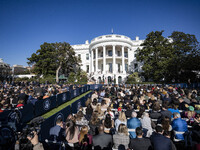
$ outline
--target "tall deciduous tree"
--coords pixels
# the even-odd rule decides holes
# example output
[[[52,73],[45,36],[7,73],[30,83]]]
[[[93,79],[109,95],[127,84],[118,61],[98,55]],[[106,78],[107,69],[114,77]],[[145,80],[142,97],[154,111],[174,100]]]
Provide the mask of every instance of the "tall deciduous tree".
[[[75,55],[75,53],[72,47],[68,43],[64,42],[62,43],[45,43],[41,45],[39,50],[37,50],[37,52],[32,54],[30,58],[26,58],[28,59],[28,63],[29,65],[33,65],[33,72],[39,75],[47,76],[50,75],[56,75],[56,80],[58,83],[58,78],[59,72],[61,69],[67,74],[74,71],[75,67],[79,65],[79,61],[80,61]]]
[[[172,55],[171,50],[172,52],[172,47],[168,39],[164,38],[161,34],[165,31],[156,31],[148,34],[147,37],[143,43],[141,44],[142,48],[137,50],[136,53],[137,62],[138,61],[143,62],[143,66],[142,68],[144,72],[143,73],[145,77],[146,78],[150,78],[154,80],[155,81],[159,81],[166,77],[166,76],[168,73],[167,67],[168,65],[171,60]]]
[[[137,50],[136,56],[138,61],[143,62],[144,64],[142,70],[143,68],[145,78],[149,77],[155,81],[161,81],[164,77],[165,81],[172,82],[170,81],[175,80],[175,82],[185,82],[189,79],[194,80],[196,77],[194,71],[200,71],[200,58],[199,43],[194,35],[186,34],[182,32],[180,32],[174,31],[168,38],[162,37],[163,31],[156,31],[148,34],[147,37],[143,43],[141,44],[142,48]]]
[[[187,81],[190,77],[193,81],[196,76],[194,72],[195,71],[200,70],[200,58],[199,43],[196,38],[195,35],[187,34],[186,34],[182,32],[175,31],[168,37],[172,39],[173,51],[173,57],[172,61],[169,65],[170,73],[170,77],[174,78],[177,81]]]

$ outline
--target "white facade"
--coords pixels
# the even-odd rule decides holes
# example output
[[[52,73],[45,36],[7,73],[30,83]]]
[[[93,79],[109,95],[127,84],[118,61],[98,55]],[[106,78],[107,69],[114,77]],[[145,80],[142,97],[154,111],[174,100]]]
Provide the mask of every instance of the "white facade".
[[[87,41],[83,44],[79,45],[72,45],[72,46],[76,53],[76,56],[80,57],[82,61],[81,65],[81,69],[87,72],[90,79],[95,79],[97,84],[104,81],[104,83],[111,83],[115,80],[117,84],[125,81],[130,72],[141,72],[142,70],[141,71],[142,64],[141,64],[136,61],[135,52],[137,48],[141,48],[140,44],[144,41],[139,39],[137,36],[135,40],[133,40],[127,36],[121,35],[111,34],[113,35],[105,35],[94,38],[91,42]]]

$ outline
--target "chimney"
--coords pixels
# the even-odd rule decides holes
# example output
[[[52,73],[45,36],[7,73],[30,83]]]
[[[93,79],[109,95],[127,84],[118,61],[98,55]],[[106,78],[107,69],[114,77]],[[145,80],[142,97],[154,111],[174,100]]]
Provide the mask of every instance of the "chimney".
[[[89,44],[89,41],[87,40],[86,39],[85,44]]]

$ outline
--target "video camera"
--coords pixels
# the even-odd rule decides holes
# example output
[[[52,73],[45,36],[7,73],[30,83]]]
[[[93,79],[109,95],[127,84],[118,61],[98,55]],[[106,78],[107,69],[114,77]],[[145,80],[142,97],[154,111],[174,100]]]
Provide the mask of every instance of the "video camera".
[[[41,129],[41,126],[40,126],[43,121],[44,123],[44,118],[42,117],[38,117],[29,122],[26,127],[22,130],[22,132],[18,134],[19,144],[20,149],[25,149],[29,150],[27,149],[32,149],[32,145],[30,141],[26,138],[29,137],[32,139],[34,136],[34,130],[38,135]]]

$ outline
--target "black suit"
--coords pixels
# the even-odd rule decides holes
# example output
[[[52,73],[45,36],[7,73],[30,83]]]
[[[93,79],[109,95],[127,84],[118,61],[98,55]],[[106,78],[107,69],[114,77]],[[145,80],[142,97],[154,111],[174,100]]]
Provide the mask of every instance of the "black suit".
[[[172,150],[172,146],[171,141],[170,139],[158,133],[156,133],[154,132],[151,137],[151,142],[154,149],[155,150]]]
[[[93,146],[96,147],[100,146],[102,148],[100,149],[107,148],[112,148],[112,146],[113,140],[111,135],[109,134],[103,133],[101,133],[93,137]]]
[[[152,150],[152,146],[150,140],[146,138],[134,138],[136,139],[131,139],[130,141],[129,148],[135,150]]]

